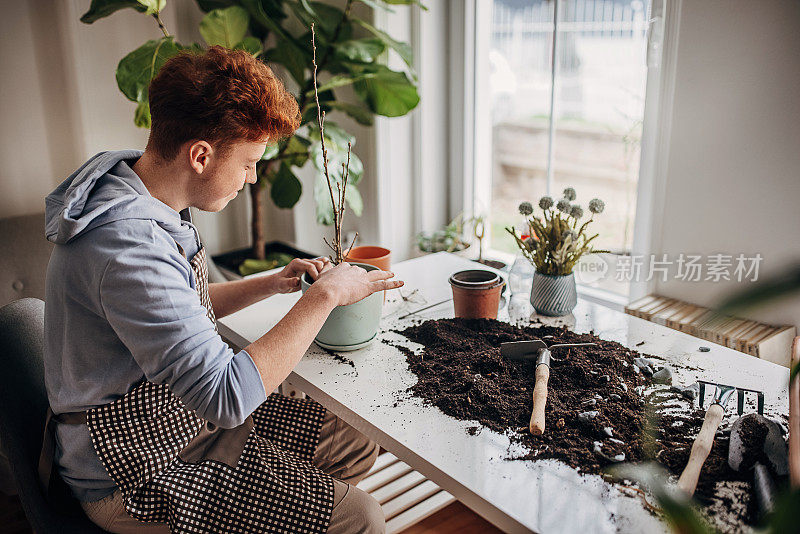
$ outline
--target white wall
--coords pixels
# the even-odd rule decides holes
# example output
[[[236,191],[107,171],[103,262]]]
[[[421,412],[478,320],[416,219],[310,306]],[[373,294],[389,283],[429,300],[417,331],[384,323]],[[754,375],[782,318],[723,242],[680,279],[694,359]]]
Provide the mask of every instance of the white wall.
[[[793,0],[703,0],[683,0],[681,4],[670,136],[668,140],[662,216],[653,238],[653,251],[676,256],[681,253],[751,255],[763,255],[761,275],[770,275],[790,263],[800,263],[800,99],[798,95],[800,80],[800,3]],[[686,282],[671,280],[655,283],[655,292],[706,306],[742,286],[736,283]],[[800,325],[800,299],[795,298],[749,312],[751,317],[769,322]]]
[[[88,8],[90,0],[30,0],[26,2],[9,2],[0,21],[0,115],[0,129],[0,218],[44,211],[44,197],[86,159],[100,151],[128,148],[144,149],[149,131],[133,126],[134,106],[119,92],[115,80],[115,69],[120,59],[149,39],[161,37],[161,33],[153,19],[128,8],[88,26],[78,20]],[[249,244],[249,200],[244,192],[220,214],[196,213],[195,220],[211,254]],[[202,14],[193,0],[171,0],[163,14],[165,26],[183,42],[202,41],[196,28]],[[292,212],[279,210],[267,201],[266,222],[268,239],[293,239]]]

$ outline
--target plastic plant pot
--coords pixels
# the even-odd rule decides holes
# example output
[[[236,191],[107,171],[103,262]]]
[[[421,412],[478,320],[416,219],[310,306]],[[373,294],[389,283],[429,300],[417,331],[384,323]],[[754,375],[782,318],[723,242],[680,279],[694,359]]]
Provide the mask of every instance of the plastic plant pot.
[[[373,294],[355,303],[345,306],[338,306],[334,308],[316,336],[315,341],[322,348],[339,351],[350,351],[362,348],[371,343],[375,338],[379,329],[383,302],[382,291]],[[313,283],[305,272],[301,279],[301,289],[304,294]],[[354,262],[348,262],[368,271],[379,269],[375,266]]]
[[[501,295],[505,282],[499,274],[486,270],[465,270],[453,274],[449,279],[453,295],[455,316],[463,318],[481,318],[496,319],[500,302]]]
[[[352,249],[345,260],[352,263],[355,262],[374,266],[385,271],[389,271],[391,267],[391,251],[387,248],[376,246],[359,246]],[[383,302],[385,303],[387,292],[383,291]]]
[[[391,266],[391,251],[387,248],[376,246],[357,246],[352,249],[346,259],[349,262],[354,262],[376,266],[380,269],[385,271],[389,271]]]

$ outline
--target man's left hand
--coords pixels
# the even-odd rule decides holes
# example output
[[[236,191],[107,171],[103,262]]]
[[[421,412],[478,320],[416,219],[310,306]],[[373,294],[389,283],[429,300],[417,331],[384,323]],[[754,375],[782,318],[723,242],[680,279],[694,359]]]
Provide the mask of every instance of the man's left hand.
[[[283,270],[275,275],[275,282],[274,289],[276,293],[289,293],[298,291],[300,288],[300,277],[306,272],[312,280],[316,280],[319,275],[332,267],[330,259],[326,257],[312,259],[304,259],[296,258],[286,265]]]

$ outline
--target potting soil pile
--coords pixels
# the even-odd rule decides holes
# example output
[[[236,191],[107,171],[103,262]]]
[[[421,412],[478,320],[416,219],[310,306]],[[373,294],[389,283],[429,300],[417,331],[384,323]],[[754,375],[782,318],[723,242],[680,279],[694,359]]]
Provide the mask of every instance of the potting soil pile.
[[[692,443],[702,424],[704,412],[667,385],[654,384],[649,371],[643,372],[633,363],[643,355],[616,342],[603,340],[592,334],[579,334],[557,326],[521,327],[495,320],[442,319],[426,321],[397,332],[410,340],[425,346],[420,354],[399,345],[394,345],[405,353],[410,369],[419,379],[409,392],[440,408],[444,413],[461,420],[476,421],[487,428],[506,434],[527,452],[509,455],[508,460],[557,459],[584,473],[600,474],[605,467],[620,461],[636,462],[655,458],[677,476],[686,464]],[[719,434],[704,466],[695,496],[713,516],[718,509],[729,515],[732,508],[740,508],[732,522],[750,522],[752,512],[741,486],[747,482],[727,465],[728,439]],[[532,436],[528,430],[532,407],[536,360],[511,360],[500,357],[500,343],[540,338],[548,344],[596,342],[596,346],[553,349],[546,414],[546,430],[543,436]],[[719,481],[731,481],[740,487],[736,494],[726,495],[717,487]],[[481,432],[481,426],[469,428],[470,433]]]

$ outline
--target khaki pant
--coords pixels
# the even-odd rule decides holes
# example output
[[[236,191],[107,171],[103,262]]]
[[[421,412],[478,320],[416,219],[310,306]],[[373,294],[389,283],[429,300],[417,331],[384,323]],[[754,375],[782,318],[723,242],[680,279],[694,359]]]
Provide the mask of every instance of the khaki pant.
[[[328,530],[328,534],[349,534],[353,533],[382,534],[386,528],[382,508],[372,497],[354,486],[365,476],[376,460],[379,447],[352,427],[331,413],[326,412],[320,436],[320,440],[313,459],[314,464],[334,478],[334,505]],[[89,519],[104,530],[118,534],[168,534],[170,528],[164,523],[145,523],[132,518],[125,510],[121,492],[117,490],[112,494],[98,501],[80,503]]]

